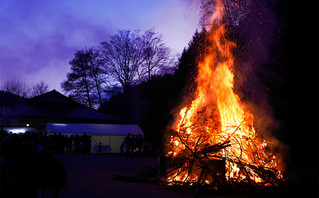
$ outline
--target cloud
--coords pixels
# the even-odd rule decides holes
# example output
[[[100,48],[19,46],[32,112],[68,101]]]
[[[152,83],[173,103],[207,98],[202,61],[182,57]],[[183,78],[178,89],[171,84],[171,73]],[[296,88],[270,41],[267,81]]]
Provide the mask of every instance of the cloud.
[[[184,14],[182,9],[184,9],[179,0],[173,1],[169,0],[153,1],[144,0],[134,1],[127,0],[113,1],[91,0],[93,1],[79,0],[70,0],[66,1],[62,0],[49,1],[35,0],[1,0],[0,11],[1,34],[0,41],[0,85],[7,80],[11,78],[25,78],[25,80],[33,82],[36,79],[40,79],[46,82],[53,81],[49,74],[43,71],[55,73],[55,79],[61,79],[58,74],[65,78],[67,73],[61,73],[70,67],[67,63],[73,58],[76,51],[89,47],[99,45],[100,41],[105,41],[109,35],[113,35],[119,29],[140,29],[143,31],[150,28],[155,27],[157,31],[163,34],[168,46],[181,51],[184,45],[186,46],[195,30],[193,24],[198,22],[188,21],[183,21]],[[60,81],[48,86],[52,88],[60,87]],[[52,71],[55,69],[60,72]]]
[[[106,23],[105,28],[88,20],[80,20],[78,16],[51,7],[49,8],[50,5],[35,1],[26,3],[25,0],[18,5],[16,0],[11,2],[6,5],[12,8],[5,11],[8,13],[0,15],[0,23],[5,24],[3,28],[0,46],[0,58],[1,62],[0,72],[1,84],[5,81],[11,78],[20,78],[25,75],[26,81],[32,81],[32,77],[41,78],[41,71],[46,70],[46,67],[65,71],[65,67],[69,67],[67,60],[71,60],[77,50],[99,44],[106,36],[111,31],[106,28],[111,28]],[[40,79],[46,82],[50,77],[46,79]],[[53,64],[56,64],[55,68],[51,68]],[[67,73],[60,73],[65,77]]]

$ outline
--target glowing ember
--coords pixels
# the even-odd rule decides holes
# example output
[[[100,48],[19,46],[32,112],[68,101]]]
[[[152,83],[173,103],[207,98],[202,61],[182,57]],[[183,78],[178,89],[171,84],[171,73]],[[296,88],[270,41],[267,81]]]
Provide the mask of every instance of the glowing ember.
[[[211,18],[211,22],[210,39],[212,43],[212,48],[202,63],[198,64],[197,88],[196,97],[189,106],[184,107],[180,112],[180,116],[171,131],[171,135],[169,139],[167,155],[172,157],[173,161],[173,168],[167,173],[167,181],[176,183],[183,182],[192,183],[196,182],[204,184],[222,184],[228,181],[243,182],[252,182],[267,185],[277,184],[282,179],[282,175],[279,169],[279,160],[275,153],[273,148],[265,140],[258,136],[254,127],[254,117],[248,106],[241,102],[239,96],[234,93],[234,76],[233,72],[234,58],[231,51],[236,45],[225,38],[225,25],[220,25],[219,22],[222,17],[224,8],[220,1],[216,1],[216,11]]]

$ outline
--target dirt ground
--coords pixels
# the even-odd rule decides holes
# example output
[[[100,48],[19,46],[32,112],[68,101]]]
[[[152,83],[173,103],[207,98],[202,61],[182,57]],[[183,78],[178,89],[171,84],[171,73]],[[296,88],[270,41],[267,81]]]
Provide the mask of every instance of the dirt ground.
[[[108,197],[125,198],[129,197],[132,198],[137,197],[141,198],[148,197],[154,198],[196,197],[216,197],[220,198],[239,197],[269,197],[273,198],[278,197],[318,197],[319,194],[316,182],[317,172],[308,171],[292,170],[292,181],[288,182],[279,192],[269,192],[265,191],[247,194],[243,193],[238,194],[234,193],[218,194],[207,194],[195,195],[193,191],[177,189],[173,189],[170,187],[153,182],[156,174],[152,174],[150,170],[143,165],[157,169],[158,165],[156,157],[127,157],[120,155],[113,154],[97,155],[92,154],[86,155],[69,155],[56,155],[54,156],[65,168],[68,174],[68,183],[66,188],[59,190],[58,198],[68,198],[72,197],[83,198],[101,198]],[[311,185],[307,184],[308,181],[313,181]],[[45,197],[51,197],[48,192]],[[140,181],[135,178],[142,178]]]

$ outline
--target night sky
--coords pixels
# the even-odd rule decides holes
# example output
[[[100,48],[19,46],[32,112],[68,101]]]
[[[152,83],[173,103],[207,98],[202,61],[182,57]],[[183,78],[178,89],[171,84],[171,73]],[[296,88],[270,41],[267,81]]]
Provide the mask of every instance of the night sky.
[[[0,0],[0,30],[1,34],[0,41],[0,86],[9,79],[19,79],[26,82],[30,85],[38,82],[43,81],[49,85],[49,90],[55,89],[61,92],[60,83],[66,79],[66,74],[70,68],[69,61],[73,59],[76,51],[98,45],[101,42],[107,40],[109,35],[113,35],[119,30],[128,29],[144,31],[154,27],[156,32],[163,34],[165,43],[171,48],[174,54],[181,54],[184,47],[188,47],[187,46],[198,26],[199,16],[199,9],[194,5],[178,0],[133,0],[110,0],[106,1],[100,0],[70,0],[66,1],[62,0],[49,1],[35,0]]]

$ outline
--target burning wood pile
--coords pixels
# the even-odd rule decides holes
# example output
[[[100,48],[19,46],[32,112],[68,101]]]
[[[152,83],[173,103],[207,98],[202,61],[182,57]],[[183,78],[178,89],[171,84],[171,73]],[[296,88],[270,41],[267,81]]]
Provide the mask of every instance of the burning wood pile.
[[[257,133],[254,122],[256,120],[253,114],[254,109],[241,101],[239,97],[234,91],[234,69],[233,67],[235,59],[231,53],[237,44],[227,40],[225,36],[226,30],[225,25],[220,23],[225,8],[220,1],[216,1],[215,9],[219,12],[214,12],[211,18],[210,36],[210,40],[212,44],[208,54],[198,66],[198,75],[196,79],[197,87],[195,98],[190,105],[188,105],[180,110],[180,116],[167,134],[166,152],[166,156],[172,158],[170,168],[166,173],[166,183],[171,184],[194,185],[210,185],[217,188],[236,183],[243,183],[266,186],[278,185],[283,181],[282,168],[279,153],[275,144],[268,141],[263,137],[261,132]]]

